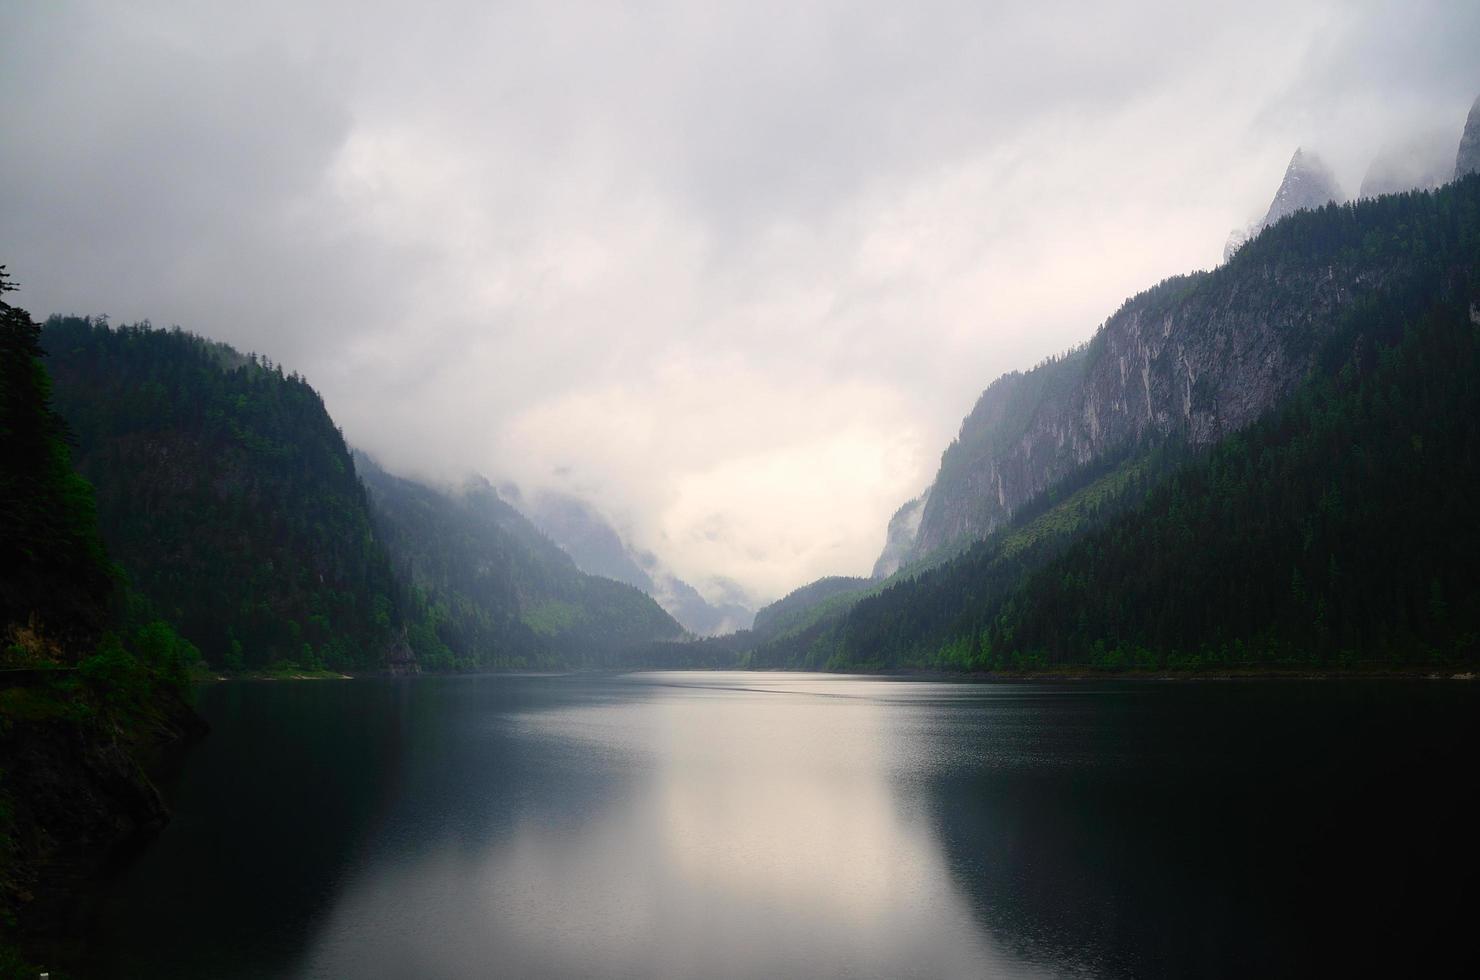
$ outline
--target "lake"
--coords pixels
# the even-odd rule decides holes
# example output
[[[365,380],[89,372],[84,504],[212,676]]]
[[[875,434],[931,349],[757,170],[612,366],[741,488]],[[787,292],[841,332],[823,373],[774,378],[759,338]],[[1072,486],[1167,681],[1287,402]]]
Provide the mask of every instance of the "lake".
[[[1305,975],[1353,965],[1422,968],[1468,940],[1476,894],[1472,784],[1480,701],[1475,684],[1447,681],[1175,681],[979,684],[786,673],[660,673],[620,675],[438,677],[309,682],[227,682],[202,688],[199,706],[215,729],[160,777],[176,818],[157,840],[107,882],[90,914],[78,976],[171,978],[746,977],[871,977]]]

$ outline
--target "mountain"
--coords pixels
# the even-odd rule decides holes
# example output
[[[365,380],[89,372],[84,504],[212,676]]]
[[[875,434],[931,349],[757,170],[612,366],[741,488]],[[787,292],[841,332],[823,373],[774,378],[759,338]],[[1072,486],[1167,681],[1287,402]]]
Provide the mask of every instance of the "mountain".
[[[625,582],[649,594],[688,631],[700,636],[712,636],[749,628],[755,611],[738,601],[710,602],[694,587],[664,567],[655,555],[632,548],[595,508],[580,498],[546,489],[526,498],[512,487],[507,491],[516,505],[521,507],[535,524],[568,553],[582,571]]]
[[[653,595],[653,583],[650,574],[617,532],[593,507],[580,498],[552,491],[541,491],[525,499],[515,486],[505,489],[512,502],[526,513],[529,519],[565,551],[582,571],[624,582]]]
[[[316,392],[302,378],[268,362],[178,330],[109,326],[103,322],[73,317],[48,320],[41,340],[52,356],[57,408],[76,432],[78,469],[97,486],[97,512],[104,541],[144,603],[174,622],[212,664],[225,667],[435,668],[560,666],[604,662],[623,647],[679,636],[681,628],[650,599],[634,588],[579,572],[567,556],[485,483],[473,483],[455,495],[392,477],[361,456],[359,468]]]
[[[1313,210],[1330,203],[1344,200],[1343,194],[1332,172],[1320,158],[1297,147],[1288,166],[1281,184],[1261,224],[1261,228],[1270,226],[1282,219],[1301,210]]]
[[[1271,233],[1294,219],[1288,218],[1259,235],[1262,247],[1244,257],[1249,245],[1216,271],[1175,277],[1127,301],[1084,346],[1023,373],[1008,374],[987,388],[943,457],[914,544],[903,560],[909,562],[958,542],[979,539],[997,527],[1019,507],[1075,468],[1127,443],[1150,435],[1175,436],[1203,446],[1245,427],[1289,394],[1309,370],[1312,356],[1339,313],[1383,282],[1401,280],[1425,261],[1422,255],[1373,248],[1351,237],[1359,213],[1346,206],[1327,206],[1319,223],[1300,222],[1303,238]]]
[[[1465,492],[1480,479],[1480,435],[1471,422],[1480,408],[1473,377],[1480,371],[1480,175],[1431,192],[1416,192],[1298,213],[1266,230],[1218,271],[1172,280],[1128,302],[1083,349],[990,388],[945,459],[922,520],[921,541],[976,540],[959,556],[833,600],[837,607],[777,640],[760,639],[747,656],[749,664],[855,668],[1012,669],[1064,664],[1155,669],[1262,665],[1471,664],[1480,652],[1480,527]]]
[[[1131,440],[1170,436],[1205,446],[1245,426],[1285,398],[1309,367],[1310,357],[1337,313],[1381,279],[1410,273],[1418,256],[1390,255],[1329,236],[1311,254],[1277,254],[1228,275],[1221,270],[1173,278],[1131,299],[1101,327],[1090,344],[1024,373],[1010,373],[988,387],[944,456],[910,544],[902,548],[914,519],[909,504],[896,515],[876,571],[887,575],[928,555],[984,537],[1023,504],[1071,470]],[[1329,169],[1314,155],[1298,148],[1266,213],[1228,252],[1225,265],[1233,264],[1243,245],[1296,213],[1325,208],[1343,197]],[[1365,191],[1428,189],[1440,183],[1447,138],[1432,135],[1387,147],[1370,166]],[[1466,123],[1456,167],[1480,163],[1480,103],[1478,99]],[[1250,288],[1261,276],[1275,281],[1274,296],[1262,283]]]
[[[887,578],[898,570],[912,552],[917,538],[925,506],[929,499],[930,487],[924,493],[901,506],[891,518],[887,527],[885,545],[872,570],[871,577],[875,579]]]
[[[836,576],[823,578],[795,590],[779,600],[763,608],[756,613],[753,631],[760,636],[773,636],[803,623],[811,612],[821,605],[838,597],[847,597],[869,587],[871,580],[857,577]]]
[[[1332,202],[1342,202],[1344,196],[1330,169],[1316,156],[1298,147],[1288,164],[1285,174],[1265,215],[1247,229],[1234,229],[1225,247],[1224,257],[1226,261],[1261,230],[1298,211],[1318,208]]]
[[[389,474],[362,452],[355,459],[370,494],[375,523],[400,577],[411,589],[408,641],[420,665],[434,667],[550,667],[572,665],[616,666],[626,650],[657,641],[678,639],[683,629],[648,596],[632,585],[580,571],[572,559],[484,480],[475,477],[459,490],[440,489]]]
[[[1480,170],[1480,97],[1477,97],[1469,112],[1457,152],[1454,175],[1455,180]]]
[[[318,395],[304,379],[266,361],[181,331],[138,326],[111,327],[105,321],[53,316],[41,333],[55,381],[56,407],[75,432],[78,470],[96,487],[98,521],[108,549],[141,597],[171,622],[216,666],[257,668],[282,663],[339,668],[379,666],[390,653],[402,624],[398,585],[371,519],[368,501],[345,443]]]
[[[1455,146],[1451,132],[1437,132],[1385,145],[1370,163],[1360,186],[1359,199],[1412,190],[1435,189],[1452,179]]]
[[[738,587],[722,580],[714,583],[727,588],[730,600],[710,601],[687,582],[664,569],[655,561],[651,571],[654,598],[688,629],[699,636],[713,637],[749,629],[756,612],[737,598],[740,594]]]

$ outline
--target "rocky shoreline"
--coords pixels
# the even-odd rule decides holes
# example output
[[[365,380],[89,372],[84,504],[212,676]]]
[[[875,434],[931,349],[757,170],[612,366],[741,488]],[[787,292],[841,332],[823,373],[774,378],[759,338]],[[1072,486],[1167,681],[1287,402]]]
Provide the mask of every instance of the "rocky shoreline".
[[[5,939],[25,951],[47,947],[65,932],[79,894],[113,862],[144,845],[169,822],[171,812],[146,771],[145,760],[165,747],[202,737],[210,728],[185,701],[174,697],[156,705],[149,724],[142,732],[128,733],[62,702],[47,703],[42,695],[36,699],[37,711],[11,715],[0,733],[0,760],[4,760],[0,795],[4,862],[0,869],[0,907]]]

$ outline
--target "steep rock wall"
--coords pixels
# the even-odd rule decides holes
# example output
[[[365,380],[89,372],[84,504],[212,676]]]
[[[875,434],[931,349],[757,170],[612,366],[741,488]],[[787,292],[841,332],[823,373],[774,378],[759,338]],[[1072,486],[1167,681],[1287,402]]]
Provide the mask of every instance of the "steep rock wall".
[[[1353,300],[1404,272],[1401,262],[1370,257],[1350,216],[1360,204],[1296,213],[1272,236],[1266,232],[1218,270],[1170,279],[1124,303],[1086,346],[1025,373],[1008,374],[987,389],[945,453],[908,560],[918,559],[955,542],[989,534],[1020,506],[1077,467],[1146,434],[1178,436],[1194,444],[1210,443],[1250,424],[1289,393],[1305,375],[1320,342]]]

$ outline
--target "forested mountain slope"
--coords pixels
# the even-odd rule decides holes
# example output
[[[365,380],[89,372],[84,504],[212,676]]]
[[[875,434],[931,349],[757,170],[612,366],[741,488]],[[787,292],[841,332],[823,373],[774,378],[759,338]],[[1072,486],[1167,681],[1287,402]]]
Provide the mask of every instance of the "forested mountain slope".
[[[752,634],[742,662],[755,667],[802,667],[808,669],[876,669],[888,666],[943,666],[922,655],[866,661],[851,653],[845,637],[853,609],[864,601],[909,593],[916,580],[942,575],[943,571],[990,547],[993,587],[1004,588],[1073,543],[1077,538],[1133,506],[1186,458],[1186,447],[1173,441],[1154,444],[1139,442],[1079,468],[1019,509],[1009,522],[981,543],[940,551],[880,580],[854,580],[856,587],[832,590],[819,600],[797,605],[776,617],[772,628]],[[923,642],[913,634],[925,615],[924,610],[907,610],[891,625],[892,633],[881,641],[890,649],[916,649]],[[968,605],[988,600],[987,595],[973,585],[966,595],[955,599]],[[812,585],[793,594],[809,596]]]
[[[759,637],[770,637],[803,625],[817,608],[839,597],[846,597],[866,589],[872,584],[871,580],[857,577],[836,576],[820,579],[794,590],[775,602],[764,607],[756,613],[753,631]]]
[[[82,318],[52,318],[41,335],[56,376],[56,405],[76,433],[79,469],[96,484],[99,524],[109,548],[143,600],[174,621],[214,665],[243,669],[290,663],[304,667],[377,668],[392,660],[429,668],[555,666],[589,662],[626,646],[679,636],[681,629],[651,600],[631,587],[580,573],[568,557],[485,484],[451,495],[390,476],[370,464],[365,475],[375,492],[375,512],[354,460],[317,393],[296,373],[178,330],[120,327]]]
[[[572,559],[484,481],[472,480],[459,492],[442,490],[391,475],[361,453],[355,457],[370,493],[376,522],[399,575],[412,588],[410,642],[422,666],[529,667],[620,662],[624,652],[643,643],[679,638],[683,629],[646,594],[630,585],[579,571]]]
[[[1236,287],[1223,283],[1216,292],[1242,293],[1257,336],[1293,318],[1285,305],[1308,308],[1308,298],[1291,293],[1285,263],[1307,269],[1309,252],[1326,252],[1335,264],[1388,270],[1363,277],[1325,318],[1292,325],[1274,341],[1308,366],[1272,410],[1216,441],[1201,438],[1196,410],[1168,429],[1147,425],[1078,464],[1000,519],[991,533],[953,560],[915,565],[868,589],[834,595],[786,632],[754,637],[746,661],[756,667],[1010,669],[1057,665],[1152,668],[1247,665],[1417,665],[1471,661],[1479,634],[1480,526],[1466,497],[1480,481],[1480,445],[1473,436],[1480,346],[1480,175],[1444,188],[1298,214],[1267,230],[1230,265],[1249,265]],[[1078,352],[992,386],[962,430],[973,441],[953,445],[942,474],[964,446],[989,459],[1017,459],[1054,387],[1075,388],[1105,333]],[[1169,283],[1127,305],[1182,302],[1177,290],[1199,290],[1219,273]]]
[[[1454,263],[1474,206],[1474,183],[1464,182],[1431,194],[1396,195],[1294,214],[1265,230],[1216,271],[1173,278],[1127,301],[1082,348],[1027,372],[1006,375],[987,389],[946,452],[921,515],[918,533],[904,564],[959,541],[979,539],[1007,521],[1018,508],[1076,468],[1139,439],[1172,437],[1194,445],[1209,445],[1245,427],[1290,395],[1311,370],[1313,359],[1343,313],[1379,288],[1398,288],[1437,264]]]
[[[1285,330],[1255,354],[1266,364],[1295,350],[1307,369],[1274,410],[1210,445],[1198,435],[1196,409],[1165,432],[1147,424],[1113,451],[1093,457],[1023,505],[964,556],[894,582],[786,643],[757,646],[752,663],[1002,669],[1067,664],[1107,667],[1470,663],[1476,656],[1480,627],[1480,524],[1469,497],[1480,480],[1480,386],[1480,175],[1441,189],[1298,214],[1260,236],[1230,264],[1240,281],[1207,287],[1213,273],[1179,287],[1241,297],[1258,337],[1280,322]],[[1296,320],[1285,306],[1308,310],[1310,298],[1291,293],[1286,264],[1308,269],[1310,253],[1325,254],[1336,267],[1371,269],[1323,319]],[[1223,346],[1241,350],[1245,342],[1229,335]],[[1046,370],[1072,371],[1072,357]],[[1248,373],[1227,364],[1225,378]]]
[[[142,595],[219,667],[258,667],[278,661],[335,667],[374,667],[382,662],[401,627],[396,585],[387,556],[375,534],[367,499],[346,446],[317,393],[298,375],[183,332],[54,316],[41,333],[55,379],[56,407],[76,434],[78,469],[96,486],[99,523],[110,552]]]

